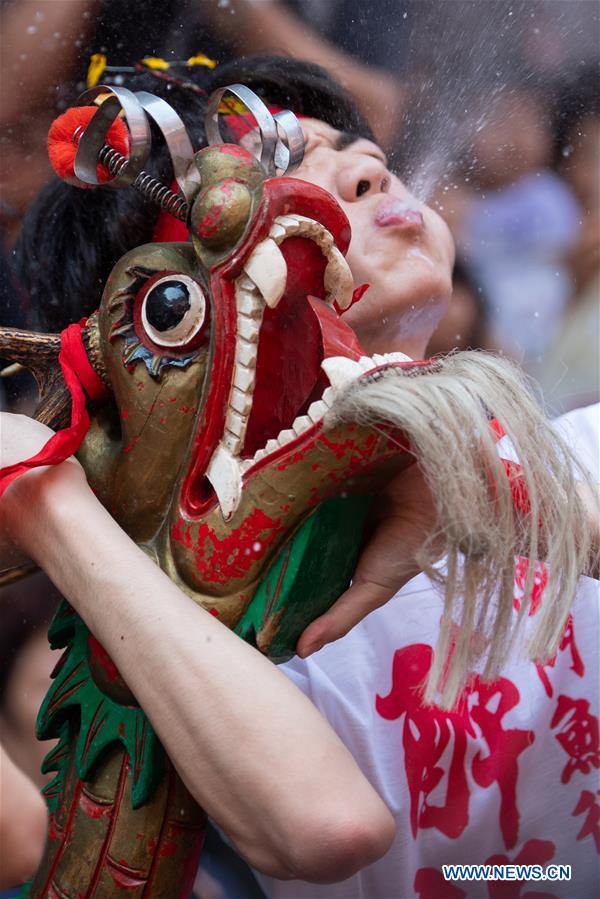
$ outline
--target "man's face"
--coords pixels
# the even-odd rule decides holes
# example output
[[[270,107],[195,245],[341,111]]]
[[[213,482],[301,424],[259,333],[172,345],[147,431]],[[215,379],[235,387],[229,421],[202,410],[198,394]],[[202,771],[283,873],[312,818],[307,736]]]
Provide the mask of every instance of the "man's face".
[[[348,137],[322,121],[302,118],[301,125],[307,142],[303,164],[292,175],[321,186],[334,196],[348,217],[352,230],[352,241],[347,256],[356,284],[367,283],[371,286],[362,300],[349,310],[345,317],[370,353],[401,350],[415,357],[423,355],[429,338],[445,310],[451,293],[451,274],[454,257],[453,241],[447,226],[437,214],[414,198],[399,179],[388,171],[385,156],[377,145],[365,139]]]

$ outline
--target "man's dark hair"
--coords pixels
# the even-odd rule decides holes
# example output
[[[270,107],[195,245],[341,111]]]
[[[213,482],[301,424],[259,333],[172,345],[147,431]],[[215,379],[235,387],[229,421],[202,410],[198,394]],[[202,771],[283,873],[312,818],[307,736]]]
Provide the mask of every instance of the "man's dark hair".
[[[104,285],[113,266],[126,252],[151,240],[159,211],[133,189],[114,190],[103,188],[84,190],[54,179],[40,193],[25,216],[23,230],[15,248],[14,265],[18,280],[29,296],[34,319],[29,325],[44,330],[57,331],[98,307]],[[203,124],[206,99],[215,89],[234,83],[244,83],[268,103],[288,108],[301,115],[317,117],[340,130],[371,138],[373,134],[350,97],[324,70],[315,65],[284,57],[244,57],[210,71],[195,69],[194,81],[205,93],[197,93],[172,81],[166,81],[144,72],[131,77],[124,85],[135,91],[144,90],[161,96],[173,106],[184,121],[194,147],[199,149],[206,143]],[[153,153],[144,169],[169,185],[173,176],[168,153],[157,132],[153,132]]]

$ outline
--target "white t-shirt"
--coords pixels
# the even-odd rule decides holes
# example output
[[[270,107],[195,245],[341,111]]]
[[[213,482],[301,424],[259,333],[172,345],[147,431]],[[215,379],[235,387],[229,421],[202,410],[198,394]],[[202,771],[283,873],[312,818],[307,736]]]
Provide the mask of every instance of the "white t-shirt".
[[[397,837],[385,857],[344,882],[323,886],[258,877],[270,899],[462,899],[467,896],[488,899],[585,899],[599,895],[600,807],[598,712],[598,650],[600,599],[598,582],[583,577],[557,657],[544,666],[520,660],[508,664],[500,678],[490,685],[476,681],[466,690],[463,712],[451,713],[421,706],[418,688],[429,670],[442,608],[441,598],[423,574],[404,587],[391,602],[371,614],[341,640],[306,660],[294,659],[281,668],[323,713],[395,816]],[[572,865],[570,882],[444,882],[442,864],[508,864]],[[585,463],[598,478],[598,405],[563,416],[558,423]],[[543,601],[544,569],[539,567],[534,600]],[[516,570],[515,603],[524,584],[523,563]]]

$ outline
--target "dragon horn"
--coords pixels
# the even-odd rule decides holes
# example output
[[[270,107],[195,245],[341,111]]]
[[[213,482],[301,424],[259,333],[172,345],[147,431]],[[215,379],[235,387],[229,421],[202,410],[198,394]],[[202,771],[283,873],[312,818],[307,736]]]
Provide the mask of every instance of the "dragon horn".
[[[64,383],[58,357],[61,346],[61,338],[59,334],[39,333],[10,328],[0,328],[0,357],[10,362],[17,363],[29,370],[34,377],[38,386],[41,401],[34,417],[53,428],[64,426],[68,420],[70,405],[70,395]]]
[[[42,333],[37,333],[24,330],[2,327],[0,331],[0,356],[4,359],[13,363],[17,363],[30,371],[35,378],[42,396],[48,391],[49,382],[53,380],[51,372],[55,369],[59,372],[58,356],[61,344],[60,334]]]

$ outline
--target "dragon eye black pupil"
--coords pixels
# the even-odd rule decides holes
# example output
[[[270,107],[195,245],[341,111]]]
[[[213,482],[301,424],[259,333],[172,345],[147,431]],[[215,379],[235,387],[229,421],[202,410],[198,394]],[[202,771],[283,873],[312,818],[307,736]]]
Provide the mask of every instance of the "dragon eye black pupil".
[[[188,288],[183,282],[176,280],[170,280],[159,284],[150,291],[147,297],[145,310],[148,323],[159,332],[164,332],[172,329],[180,323],[190,308],[190,301]]]

